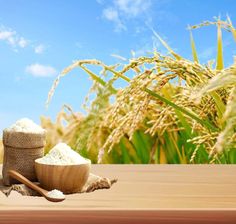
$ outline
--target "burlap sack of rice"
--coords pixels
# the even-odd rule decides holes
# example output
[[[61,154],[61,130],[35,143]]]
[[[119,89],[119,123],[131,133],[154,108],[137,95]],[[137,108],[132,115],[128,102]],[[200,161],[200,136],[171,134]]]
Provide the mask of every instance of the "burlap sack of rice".
[[[37,179],[35,171],[34,164],[35,159],[42,157],[44,155],[45,137],[45,133],[33,133],[15,132],[4,130],[3,133],[4,156],[3,163],[3,168],[2,172],[3,178],[3,185],[9,185],[13,184],[18,183],[18,181],[10,177],[7,172],[11,169],[16,170],[27,178],[32,181],[36,181]]]

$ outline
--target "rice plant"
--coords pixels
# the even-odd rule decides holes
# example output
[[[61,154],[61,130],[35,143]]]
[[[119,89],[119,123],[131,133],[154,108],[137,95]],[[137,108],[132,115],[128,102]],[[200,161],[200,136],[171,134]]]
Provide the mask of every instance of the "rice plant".
[[[108,65],[98,60],[79,60],[63,70],[54,82],[48,96],[47,105],[49,105],[50,101],[61,78],[75,68],[79,68],[89,75],[94,82],[90,92],[97,94],[89,107],[87,117],[77,116],[71,109],[69,114],[63,111],[59,113],[58,118],[55,124],[43,117],[42,124],[49,132],[48,140],[49,144],[62,140],[68,143],[82,154],[87,156],[95,163],[210,163],[236,163],[236,137],[235,130],[236,120],[235,116],[236,94],[235,86],[236,82],[236,64],[224,69],[223,55],[222,30],[230,31],[236,41],[236,31],[229,18],[224,21],[217,18],[214,22],[208,21],[189,27],[190,33],[190,40],[193,56],[193,62],[179,55],[153,30],[154,34],[167,49],[170,54],[162,55],[155,50],[152,55],[135,58],[131,58],[127,63]],[[204,65],[199,62],[193,35],[193,29],[213,25],[217,27],[217,51],[215,69],[210,64]],[[117,80],[123,80],[127,82],[126,87],[117,89],[113,86]],[[67,123],[66,127],[60,124],[61,114]],[[97,75],[93,70],[94,65],[102,70]]]

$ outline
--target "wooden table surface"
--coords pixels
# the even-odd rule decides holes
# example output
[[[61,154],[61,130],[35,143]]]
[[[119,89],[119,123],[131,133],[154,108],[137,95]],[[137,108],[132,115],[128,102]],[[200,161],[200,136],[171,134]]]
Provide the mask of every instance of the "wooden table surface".
[[[100,190],[90,193],[67,195],[65,201],[58,203],[49,202],[41,197],[34,197],[22,196],[14,191],[8,198],[0,192],[0,223],[71,223],[157,223],[197,223],[236,223],[236,166],[232,165],[124,165],[92,165],[92,172],[105,177],[114,178],[118,178],[118,182],[111,187],[113,188],[106,190]]]

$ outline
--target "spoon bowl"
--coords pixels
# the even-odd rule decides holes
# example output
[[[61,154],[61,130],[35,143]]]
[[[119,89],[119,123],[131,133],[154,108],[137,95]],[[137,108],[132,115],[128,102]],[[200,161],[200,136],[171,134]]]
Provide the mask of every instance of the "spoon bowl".
[[[40,187],[29,180],[18,172],[14,170],[9,170],[8,173],[8,175],[15,179],[24,184],[30,188],[36,191],[44,197],[49,201],[54,202],[60,202],[64,200],[65,200],[65,196],[60,198],[56,197],[51,197],[47,194],[50,193],[46,190]]]

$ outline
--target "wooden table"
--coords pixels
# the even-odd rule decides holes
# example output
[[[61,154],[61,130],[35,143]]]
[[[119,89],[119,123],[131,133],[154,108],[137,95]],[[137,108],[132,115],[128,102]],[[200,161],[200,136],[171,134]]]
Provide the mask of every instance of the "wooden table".
[[[0,192],[0,223],[35,223],[33,224],[42,223],[54,224],[66,223],[70,224],[77,223],[109,223],[113,224],[118,223],[181,223],[236,223],[236,166],[232,165],[128,165],[92,165],[92,172],[99,175],[112,178],[117,177],[118,181],[111,189],[105,190],[100,190],[90,193],[68,195],[65,201],[60,203],[51,203],[40,197],[24,197],[14,192],[7,198]]]

